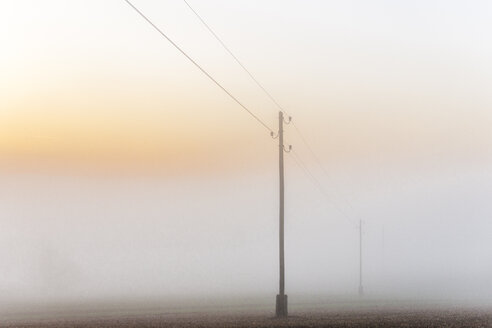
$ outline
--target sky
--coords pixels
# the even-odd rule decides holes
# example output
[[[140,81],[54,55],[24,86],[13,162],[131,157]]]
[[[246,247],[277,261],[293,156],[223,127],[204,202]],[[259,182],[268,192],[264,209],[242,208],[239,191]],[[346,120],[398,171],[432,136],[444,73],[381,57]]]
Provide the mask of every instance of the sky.
[[[276,293],[278,146],[267,130],[246,113],[122,1],[5,0],[0,5],[0,250],[6,269],[0,275],[0,289],[7,299],[37,297],[167,295],[194,293]],[[490,257],[492,226],[488,221],[492,154],[492,96],[492,45],[490,38],[492,5],[487,1],[257,1],[189,1],[227,45],[286,110],[303,136],[291,125],[286,125],[286,138],[297,154],[286,154],[286,219],[287,289],[296,292],[349,293],[357,288],[358,243],[356,225],[361,218],[367,228],[367,288],[375,292],[416,291],[434,296],[453,290],[471,296],[492,276]],[[191,56],[273,130],[277,129],[278,110],[202,25],[182,1],[133,0],[134,4]],[[311,174],[297,164],[299,156]],[[317,156],[312,156],[303,137]]]

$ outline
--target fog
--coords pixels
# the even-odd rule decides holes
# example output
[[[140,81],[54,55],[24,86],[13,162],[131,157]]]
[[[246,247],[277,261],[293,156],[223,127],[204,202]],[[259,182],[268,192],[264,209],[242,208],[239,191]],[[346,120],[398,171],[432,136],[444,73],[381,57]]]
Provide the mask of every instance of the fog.
[[[278,179],[274,162],[270,170],[243,175],[235,173],[165,177],[97,175],[9,172],[2,175],[0,188],[2,225],[0,232],[0,256],[2,265],[0,286],[3,302],[112,299],[127,300],[146,298],[161,299],[204,297],[208,298],[274,296],[278,287]],[[492,177],[485,165],[465,163],[445,166],[431,165],[345,167],[330,168],[332,174],[321,179],[326,188],[324,195],[287,157],[286,168],[286,289],[289,295],[333,296],[356,295],[359,281],[359,243],[358,220],[363,220],[363,284],[367,296],[424,299],[488,299],[492,280],[492,265],[490,258],[492,224],[490,220]]]
[[[270,130],[277,133],[278,109],[182,1],[133,1],[143,12],[249,111],[237,104],[123,1],[21,1],[4,2],[0,11],[0,247],[0,315],[5,308],[33,304],[91,304],[146,301],[178,304],[178,300],[233,300],[239,304],[264,302],[273,310],[279,285],[279,174],[277,140],[270,139]],[[285,124],[286,141],[295,151],[285,154],[285,275],[289,306],[320,299],[450,301],[492,304],[492,278],[492,135],[491,131],[492,47],[486,32],[492,30],[489,2],[437,1],[240,1],[210,0],[191,3],[230,48],[284,108],[296,126]],[[361,269],[364,297],[357,296]],[[359,238],[359,221],[362,228],[362,245]]]

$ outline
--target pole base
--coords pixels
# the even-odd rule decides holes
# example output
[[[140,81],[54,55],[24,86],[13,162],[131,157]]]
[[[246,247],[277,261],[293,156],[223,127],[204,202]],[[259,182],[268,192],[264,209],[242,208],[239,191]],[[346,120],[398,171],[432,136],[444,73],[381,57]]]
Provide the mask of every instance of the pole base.
[[[359,292],[359,296],[363,296],[364,294],[363,288],[361,284],[359,287],[358,294]]]
[[[276,317],[286,317],[288,314],[288,305],[287,307],[288,302],[287,299],[288,301],[287,295],[276,295]]]

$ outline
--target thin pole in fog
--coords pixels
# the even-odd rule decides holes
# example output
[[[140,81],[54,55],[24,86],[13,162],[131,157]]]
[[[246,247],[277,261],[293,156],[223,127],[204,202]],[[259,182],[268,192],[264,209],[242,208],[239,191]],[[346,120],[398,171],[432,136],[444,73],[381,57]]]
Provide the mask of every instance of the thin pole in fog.
[[[382,231],[382,259],[383,273],[385,273],[385,231],[384,226],[383,224]]]
[[[358,293],[359,291],[359,296],[363,296],[364,292],[363,294],[362,275],[362,220],[360,220],[359,225],[359,261],[359,288]]]
[[[287,296],[285,293],[285,271],[284,248],[284,159],[284,151],[289,152],[291,149],[291,145],[287,151],[284,146],[283,131],[283,127],[284,121],[283,112],[279,110],[279,128],[277,137],[279,138],[279,293],[276,297],[276,317],[283,317],[288,315]],[[290,123],[291,119],[289,116],[289,120],[285,123]],[[273,132],[271,134],[274,138]]]

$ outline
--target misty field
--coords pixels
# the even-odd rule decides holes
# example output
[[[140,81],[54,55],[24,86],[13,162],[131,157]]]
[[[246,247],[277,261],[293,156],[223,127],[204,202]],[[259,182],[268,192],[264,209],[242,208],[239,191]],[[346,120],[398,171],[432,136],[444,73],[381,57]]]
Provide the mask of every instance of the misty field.
[[[175,315],[123,317],[99,319],[76,320],[64,319],[44,321],[17,322],[2,325],[2,327],[122,327],[492,327],[492,312],[451,310],[410,311],[406,310],[396,311],[383,311],[328,313],[297,313],[287,318],[280,319],[268,316],[254,314],[248,315],[227,315],[207,314]]]
[[[262,300],[245,304],[209,301],[199,304],[175,304],[174,309],[171,303],[161,304],[156,303],[136,304],[98,304],[74,306],[59,305],[41,306],[36,311],[32,308],[30,312],[17,308],[17,312],[5,313],[0,320],[0,327],[492,327],[492,307],[488,304],[456,304],[433,301],[427,302],[388,300],[368,300],[347,299],[330,302],[294,302],[288,318],[275,318],[272,309]]]

